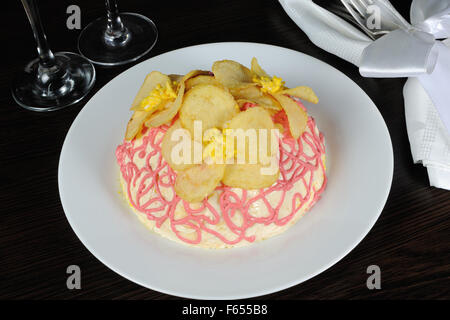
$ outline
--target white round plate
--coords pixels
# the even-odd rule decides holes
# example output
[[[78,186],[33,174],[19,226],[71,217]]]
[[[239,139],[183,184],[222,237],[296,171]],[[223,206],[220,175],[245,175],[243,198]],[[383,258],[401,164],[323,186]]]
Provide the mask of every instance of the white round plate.
[[[79,238],[95,257],[123,277],[148,288],[176,296],[204,299],[229,299],[253,297],[271,293],[293,286],[311,278],[335,264],[353,249],[371,229],[382,211],[390,189],[393,172],[393,155],[390,137],[384,121],[373,102],[356,84],[336,69],[314,58],[295,51],[270,45],[251,43],[214,43],[180,49],[151,58],[123,72],[98,91],[80,112],[67,134],[60,158],[58,178],[61,201],[69,223]],[[116,146],[121,143],[130,114],[129,108],[135,95],[147,74],[153,70],[169,73],[183,74],[193,69],[210,69],[215,60],[232,59],[248,66],[255,55],[268,73],[281,76],[289,86],[306,85],[313,88],[320,100],[318,105],[305,104],[309,112],[316,120],[319,128],[325,135],[327,158],[328,184],[321,200],[295,225],[282,235],[242,248],[219,250],[206,250],[177,244],[150,232],[141,224],[121,197],[115,153]]]

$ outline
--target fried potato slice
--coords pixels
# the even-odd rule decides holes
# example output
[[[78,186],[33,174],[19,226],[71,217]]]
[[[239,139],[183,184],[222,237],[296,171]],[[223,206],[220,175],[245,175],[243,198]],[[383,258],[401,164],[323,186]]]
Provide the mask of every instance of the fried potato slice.
[[[149,115],[149,113],[145,111],[135,111],[129,121],[127,125],[127,127],[125,135],[125,139],[127,140],[131,140],[137,135],[141,128],[143,124]]]
[[[192,70],[182,77],[181,81],[184,82],[185,82],[192,78],[196,77],[200,75],[210,75],[210,73],[209,71],[201,70]]]
[[[172,82],[180,82],[183,78],[184,76],[183,75],[175,74],[169,74],[168,76]]]
[[[235,61],[229,60],[222,60],[214,62],[212,69],[215,78],[226,87],[234,87],[238,86],[243,83],[252,83],[252,74],[250,70],[246,67]]]
[[[134,99],[132,104],[131,109],[133,109],[137,108],[142,100],[147,97],[152,90],[155,89],[158,84],[162,86],[164,86],[167,82],[171,82],[171,81],[170,77],[158,71],[153,71],[147,75],[144,81]]]
[[[253,106],[259,106],[265,108],[272,116],[281,110],[282,110],[281,106],[279,107],[275,105],[271,105],[265,104],[259,101],[243,99],[238,99],[237,101],[238,107],[239,105],[240,110],[244,111],[249,108],[245,106],[247,105],[245,104],[249,104]]]
[[[282,110],[281,104],[271,95],[269,94],[264,94],[264,99],[262,102],[264,107],[270,110],[267,111],[278,111]],[[269,102],[270,100],[270,104]]]
[[[253,73],[257,76],[262,77],[266,77],[270,78],[270,76],[262,69],[257,60],[255,57],[253,57],[251,63],[251,69],[252,73]]]
[[[273,121],[268,111],[261,107],[256,106],[239,113],[229,121],[226,124],[225,134],[227,135],[227,139],[231,138],[230,134],[239,133],[237,130],[242,128],[244,136],[241,138],[233,138],[235,149],[237,152],[237,160],[244,159],[246,163],[251,163],[249,162],[266,164],[269,160],[268,158],[272,156],[274,152],[271,149],[271,130],[275,128]],[[266,156],[268,157],[261,158],[260,151],[266,150]],[[253,136],[251,136],[251,132],[246,133],[248,129],[255,129]],[[243,154],[242,143],[245,140],[245,155]],[[264,129],[266,138],[264,141],[264,137],[259,129]],[[241,144],[239,144],[239,139],[241,140]],[[233,130],[231,132],[227,130]],[[254,145],[256,141],[256,146]]]
[[[157,112],[151,115],[149,119],[145,123],[147,127],[157,127],[161,125],[169,122],[173,119],[180,109],[182,104],[185,91],[185,86],[184,82],[181,82],[178,91],[175,101],[167,103],[166,107],[160,111]]]
[[[169,77],[157,71],[153,71],[147,75],[144,81],[134,99],[132,104],[131,109],[135,109],[138,108],[141,101],[148,96],[148,95],[158,84],[163,85],[170,81]],[[128,123],[125,135],[125,140],[130,140],[134,138],[139,132],[146,119],[151,115],[151,112],[143,111],[139,110],[135,110],[133,114]]]
[[[256,85],[257,84],[254,83],[250,84],[243,84],[230,89],[230,93],[236,98],[234,99],[249,99],[249,100],[261,98],[263,94]]]
[[[196,76],[209,74],[209,71],[197,70],[193,70],[183,76],[179,75],[169,75],[169,78],[173,80],[178,82],[177,93],[177,97],[174,102],[167,103],[165,107],[151,115],[151,116],[146,123],[146,126],[151,127],[156,127],[169,122],[174,118],[180,109],[182,104],[184,95],[186,91],[185,86],[186,81]]]
[[[255,164],[248,163],[249,159],[249,149],[246,148],[246,159],[247,163],[243,164],[234,163],[226,165],[224,176],[222,180],[223,183],[228,186],[246,189],[259,189],[268,187],[272,185],[278,180],[279,174],[278,166],[274,174],[268,174],[261,169],[268,167],[261,164],[261,160],[259,156],[259,151],[261,147],[260,143],[259,132],[258,134],[258,152],[257,163]],[[227,128],[235,129],[239,128],[246,130],[250,128],[259,129],[273,129],[275,127],[268,111],[260,107],[254,107],[240,113],[227,123]],[[267,137],[267,149],[269,158],[274,156],[271,151],[270,135],[268,132]],[[260,95],[254,90],[250,89],[250,94],[247,95],[254,99]],[[246,147],[248,147],[249,139],[246,139]]]
[[[307,113],[301,108],[299,106],[296,102],[287,96],[283,94],[275,94],[274,96],[281,105],[285,112],[288,119],[290,131],[292,136],[296,139],[300,137],[300,136],[304,131],[306,127],[308,118]]]
[[[225,172],[222,181],[226,186],[240,188],[249,190],[254,189],[259,189],[269,187],[275,183],[278,179],[279,175],[279,169],[273,174],[262,174],[261,169],[264,167],[260,164],[228,164],[225,169]]]
[[[210,165],[203,163],[179,172],[176,179],[174,187],[176,194],[181,198],[191,203],[200,202],[213,192],[219,184],[223,177],[225,169],[225,165],[210,164]]]
[[[193,77],[186,81],[186,91],[190,90],[193,87],[200,84],[209,84],[221,86],[221,83],[217,81],[214,77],[215,76],[207,75],[200,75]]]
[[[272,120],[268,111],[261,107],[255,107],[239,113],[235,116],[229,121],[227,122],[226,129],[243,129],[245,130],[250,129],[273,129],[274,125]]]
[[[181,108],[179,113],[182,126],[190,131],[191,135],[194,136],[194,121],[197,120],[201,121],[202,125],[202,133],[211,128],[217,128],[222,129],[225,121],[229,120],[239,111],[236,105],[236,102],[231,94],[224,89],[214,85],[208,84],[199,84],[191,89],[185,94]]]
[[[264,93],[255,85],[249,85],[230,89],[230,91],[237,101],[243,100],[249,102],[254,103],[265,108],[270,109],[277,110],[281,110],[281,106],[271,95]]]
[[[161,152],[164,159],[169,165],[172,169],[177,171],[181,170],[185,170],[194,166],[194,153],[198,149],[201,153],[201,144],[190,139],[186,149],[189,150],[190,154],[188,157],[188,161],[181,163],[177,163],[177,161],[174,161],[172,152],[176,146],[182,146],[183,140],[180,141],[178,140],[173,141],[172,138],[175,131],[179,129],[183,129],[179,120],[176,120],[173,124],[166,132],[163,138],[161,145]],[[181,148],[178,157],[184,157],[183,150],[185,149]],[[193,145],[197,144],[197,149]],[[200,159],[201,162],[201,156]]]
[[[299,86],[294,88],[282,90],[280,93],[292,96],[294,96],[312,103],[317,104],[319,100],[318,99],[312,88],[305,86]]]

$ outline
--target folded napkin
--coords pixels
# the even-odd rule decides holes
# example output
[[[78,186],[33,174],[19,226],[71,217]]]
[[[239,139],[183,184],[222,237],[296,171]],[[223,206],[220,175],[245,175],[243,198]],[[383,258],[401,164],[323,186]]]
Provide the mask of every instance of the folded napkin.
[[[405,85],[404,90],[406,124],[414,163],[421,163],[427,167],[430,185],[450,190],[450,98],[447,93],[450,88],[450,41],[441,42],[434,39],[450,37],[450,0],[414,0],[411,9],[411,27],[400,28],[374,41],[349,23],[309,0],[279,0],[284,9],[290,17],[308,36],[312,42],[321,48],[342,58],[358,66],[362,75],[368,77],[410,77]],[[382,0],[388,6],[392,5],[386,0]]]

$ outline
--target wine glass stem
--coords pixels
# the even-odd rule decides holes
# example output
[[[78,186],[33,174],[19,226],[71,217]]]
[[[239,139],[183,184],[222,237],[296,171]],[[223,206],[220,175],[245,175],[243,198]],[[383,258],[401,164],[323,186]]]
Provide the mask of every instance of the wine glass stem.
[[[56,66],[56,60],[52,52],[49,47],[44,30],[42,24],[39,12],[35,0],[21,0],[23,5],[32,29],[37,46],[38,56],[39,54],[40,65],[48,69]]]
[[[117,0],[106,0],[107,16],[107,23],[106,32],[105,36],[109,38],[118,38],[122,36],[126,31],[126,30],[121,20],[119,13],[117,4]]]

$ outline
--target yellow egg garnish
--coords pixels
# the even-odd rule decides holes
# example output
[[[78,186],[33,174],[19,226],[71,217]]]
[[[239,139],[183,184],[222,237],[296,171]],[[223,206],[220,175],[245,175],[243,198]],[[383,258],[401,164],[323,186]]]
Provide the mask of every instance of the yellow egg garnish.
[[[226,139],[226,137],[221,130],[217,128],[213,128],[206,131],[203,140],[207,143],[203,150],[203,159],[209,158],[215,160],[216,163],[221,163],[219,162],[224,160],[219,158],[225,154],[226,160],[234,157],[236,152],[234,148],[231,150],[227,149],[227,144],[230,139]],[[219,150],[222,149],[222,154],[216,154],[216,150]]]
[[[176,87],[176,82],[170,83],[168,80],[163,88],[159,83],[154,89],[153,89],[147,97],[143,99],[140,103],[139,109],[146,111],[153,111],[157,109],[162,106],[164,101],[171,100],[176,100],[177,95],[173,87]]]
[[[252,80],[255,84],[256,83],[261,86],[261,91],[265,93],[268,93],[273,94],[283,90],[285,82],[281,78],[274,76],[272,78],[266,77],[262,77],[254,76]]]
[[[206,129],[203,140],[210,142],[218,141],[218,140],[222,139],[222,132],[220,129],[216,128],[212,128],[207,130]]]

